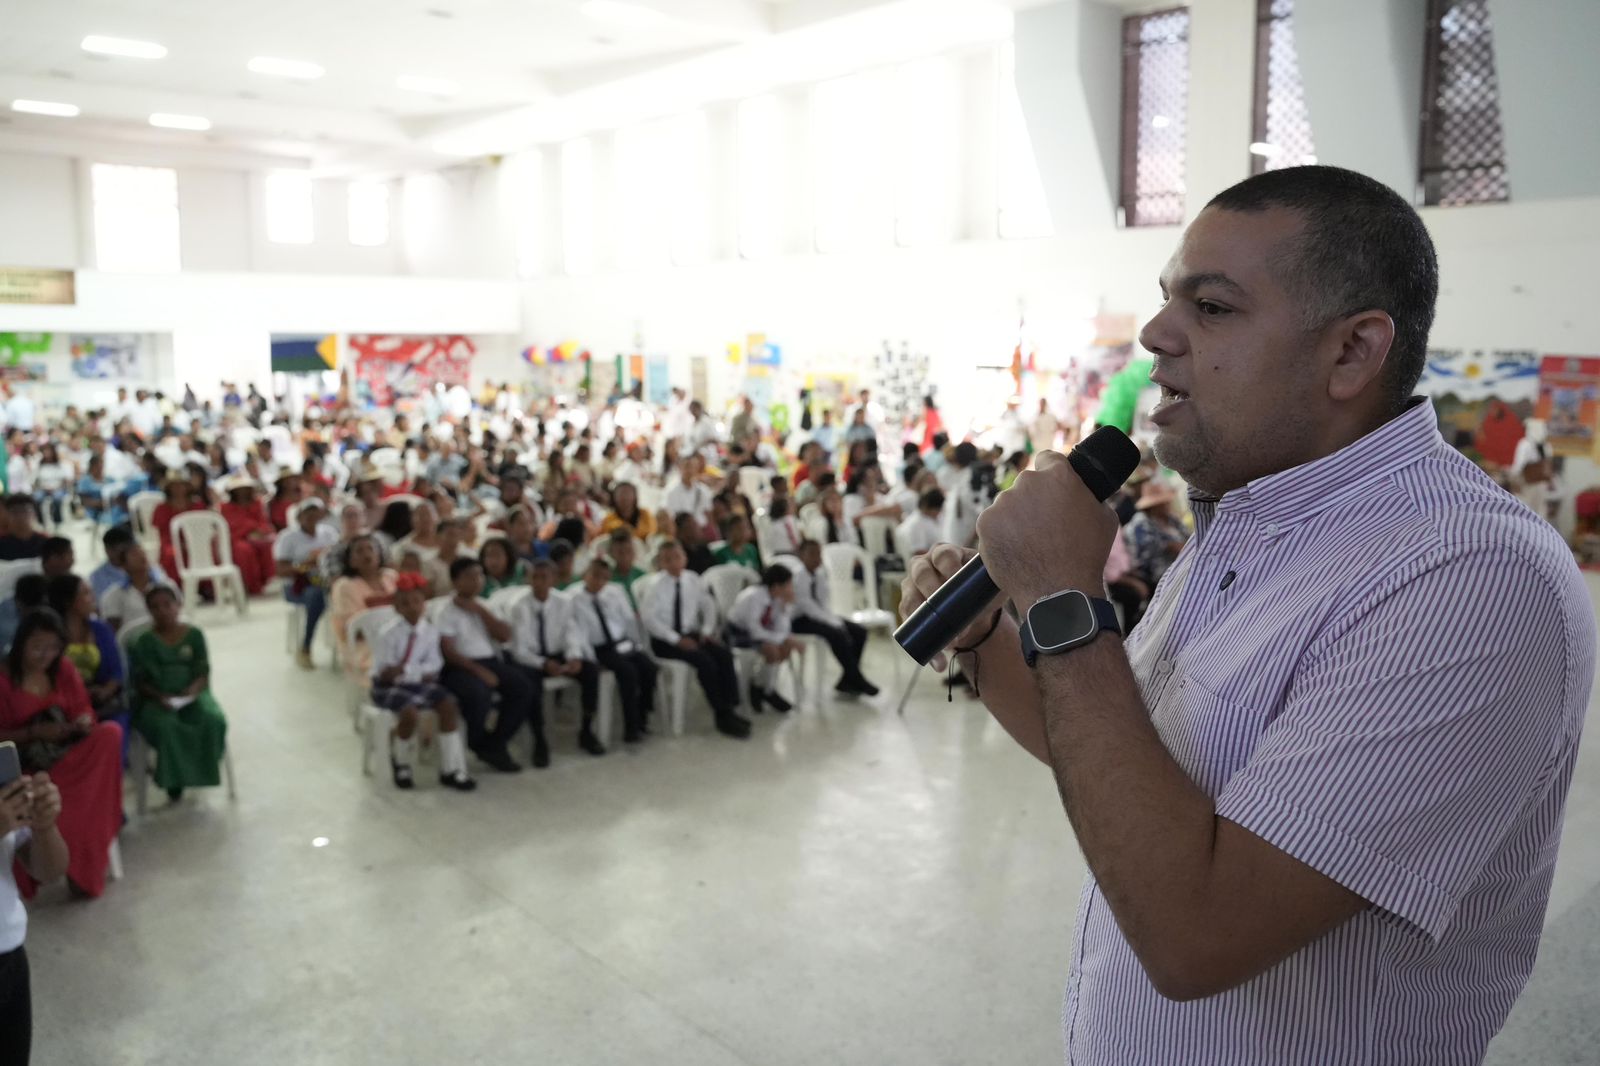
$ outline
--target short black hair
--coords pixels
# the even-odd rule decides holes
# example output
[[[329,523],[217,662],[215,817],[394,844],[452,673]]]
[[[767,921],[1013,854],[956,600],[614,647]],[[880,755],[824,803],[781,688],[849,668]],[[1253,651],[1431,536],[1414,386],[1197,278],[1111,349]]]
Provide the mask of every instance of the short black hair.
[[[1381,310],[1393,318],[1395,333],[1382,376],[1389,409],[1398,412],[1410,398],[1424,370],[1428,340],[1438,293],[1437,258],[1433,242],[1418,213],[1406,199],[1379,181],[1348,169],[1322,165],[1281,168],[1255,175],[1219,193],[1206,206],[1230,211],[1253,213],[1280,206],[1297,212],[1303,218],[1303,232],[1277,265],[1291,289],[1306,303],[1307,329],[1319,329],[1337,319],[1368,310]]]
[[[575,547],[572,542],[558,537],[549,543],[548,552],[548,558],[554,563],[559,563],[575,555]]]
[[[945,503],[945,497],[941,490],[936,488],[925,491],[918,499],[919,510],[942,510]]]
[[[762,584],[769,589],[778,587],[793,582],[793,573],[788,567],[780,564],[771,564],[763,571],[761,576]]]
[[[23,676],[23,658],[25,646],[34,634],[42,630],[52,633],[60,641],[60,649],[45,671],[50,680],[55,681],[68,638],[63,621],[57,613],[45,606],[38,606],[24,613],[10,649],[7,661],[10,678],[14,684],[20,682]]]
[[[41,548],[41,560],[57,558],[73,553],[73,542],[67,538],[58,536],[47,537]]]
[[[13,591],[13,597],[19,610],[44,606],[47,594],[48,578],[39,573],[30,573],[19,577]]]
[[[31,496],[21,493],[16,493],[6,497],[4,505],[6,510],[11,511],[25,509],[31,512],[33,508],[33,500]]]
[[[131,528],[127,523],[121,523],[106,530],[102,537],[102,544],[108,557],[117,549],[134,544],[135,537]]]
[[[449,568],[449,577],[452,582],[465,573],[474,568],[481,568],[481,564],[478,559],[464,556],[453,560]]]

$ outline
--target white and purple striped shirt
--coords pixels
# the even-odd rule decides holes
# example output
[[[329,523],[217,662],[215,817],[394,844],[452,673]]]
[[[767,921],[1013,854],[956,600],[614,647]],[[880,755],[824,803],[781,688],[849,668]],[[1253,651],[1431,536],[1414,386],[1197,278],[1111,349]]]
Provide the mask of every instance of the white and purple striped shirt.
[[[1443,441],[1430,403],[1416,402],[1404,414],[1332,456],[1251,483],[1217,501],[1195,501],[1196,533],[1163,580],[1149,612],[1128,641],[1128,653],[1156,729],[1169,751],[1225,817],[1365,898],[1369,908],[1261,975],[1226,993],[1186,1004],[1156,993],[1092,878],[1081,898],[1063,1021],[1068,1062],[1085,1066],[1272,1063],[1276,1066],[1424,1066],[1478,1063],[1533,968],[1554,867],[1563,812],[1594,670],[1595,626],[1586,587],[1560,535]]]

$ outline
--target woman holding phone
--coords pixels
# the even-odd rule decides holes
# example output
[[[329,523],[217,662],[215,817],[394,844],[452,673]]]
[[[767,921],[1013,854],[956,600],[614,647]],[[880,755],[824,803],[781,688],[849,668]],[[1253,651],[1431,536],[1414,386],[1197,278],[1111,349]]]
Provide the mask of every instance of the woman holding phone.
[[[67,635],[58,614],[46,608],[31,610],[22,620],[0,677],[0,740],[16,743],[25,772],[47,771],[63,797],[58,826],[72,853],[66,873],[71,890],[94,899],[104,892],[109,866],[109,850],[122,825],[122,730],[112,721],[97,722],[85,684],[71,661],[65,658]],[[24,869],[18,873],[18,886],[24,899],[33,897],[39,883]]]
[[[20,762],[15,744],[0,744],[0,1062],[16,1066],[27,1066],[31,1049],[31,984],[28,960],[24,945],[28,916],[13,876],[13,860],[36,884],[51,881],[68,872],[69,851],[56,822],[61,812],[61,794],[46,772],[19,776]]]

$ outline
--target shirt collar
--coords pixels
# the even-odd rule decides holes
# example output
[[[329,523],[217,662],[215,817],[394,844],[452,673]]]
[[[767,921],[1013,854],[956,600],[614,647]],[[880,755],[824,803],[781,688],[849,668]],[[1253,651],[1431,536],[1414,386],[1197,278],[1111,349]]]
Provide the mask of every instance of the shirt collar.
[[[1191,490],[1190,499],[1198,530],[1203,532],[1217,514],[1250,513],[1256,517],[1264,535],[1271,537],[1313,517],[1373,483],[1425,457],[1443,443],[1433,405],[1427,398],[1414,398],[1401,414],[1354,442],[1327,456],[1254,480],[1217,500]]]

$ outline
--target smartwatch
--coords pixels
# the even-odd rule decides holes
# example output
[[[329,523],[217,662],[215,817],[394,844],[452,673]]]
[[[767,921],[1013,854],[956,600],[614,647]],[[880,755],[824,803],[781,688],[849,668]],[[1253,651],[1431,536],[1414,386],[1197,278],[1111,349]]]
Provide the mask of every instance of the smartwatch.
[[[1122,630],[1113,604],[1107,600],[1090,596],[1078,589],[1067,589],[1042,598],[1028,608],[1020,630],[1022,649],[1027,666],[1033,667],[1038,656],[1059,654],[1093,642],[1103,632],[1108,631],[1121,635]]]

